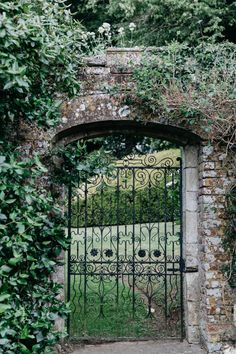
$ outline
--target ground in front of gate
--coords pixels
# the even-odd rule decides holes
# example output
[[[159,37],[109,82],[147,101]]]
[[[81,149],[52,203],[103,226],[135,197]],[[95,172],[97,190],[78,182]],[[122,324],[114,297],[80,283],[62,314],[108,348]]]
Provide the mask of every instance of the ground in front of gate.
[[[190,345],[185,341],[182,343],[178,341],[139,341],[135,342],[121,342],[105,344],[90,345],[86,345],[83,347],[79,347],[74,349],[73,354],[205,354],[206,352],[197,345]]]

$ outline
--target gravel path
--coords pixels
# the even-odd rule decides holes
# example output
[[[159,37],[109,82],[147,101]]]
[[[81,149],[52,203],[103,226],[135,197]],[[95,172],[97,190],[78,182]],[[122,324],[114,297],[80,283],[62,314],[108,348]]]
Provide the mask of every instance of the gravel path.
[[[90,345],[86,345],[83,347],[79,347],[73,351],[73,354],[205,354],[206,352],[197,345],[190,345],[186,342],[181,343],[174,341],[147,341],[143,342],[123,342],[104,344]]]

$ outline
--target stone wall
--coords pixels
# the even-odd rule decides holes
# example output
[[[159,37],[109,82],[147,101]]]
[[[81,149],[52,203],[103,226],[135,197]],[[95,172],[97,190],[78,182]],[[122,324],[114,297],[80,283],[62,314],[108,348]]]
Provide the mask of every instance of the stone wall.
[[[203,139],[199,139],[193,132],[183,130],[167,120],[159,122],[156,117],[148,118],[148,123],[135,124],[136,121],[146,122],[145,117],[141,116],[139,107],[125,105],[123,99],[126,92],[133,88],[132,75],[132,69],[134,65],[139,65],[142,52],[137,49],[114,49],[107,52],[107,57],[87,59],[87,66],[81,75],[83,92],[81,96],[65,103],[62,122],[57,131],[56,139],[65,143],[84,137],[89,137],[107,134],[116,131],[123,131],[136,132],[140,129],[148,135],[175,141],[184,146],[184,169],[183,173],[184,183],[183,198],[184,248],[187,268],[193,271],[185,274],[185,314],[187,339],[191,342],[201,341],[207,347],[209,352],[220,352],[225,342],[235,337],[235,328],[233,324],[233,310],[234,296],[228,285],[221,271],[222,265],[228,262],[228,256],[222,247],[221,241],[224,234],[225,216],[224,210],[226,189],[231,182],[231,175],[224,170],[224,148],[208,146]],[[114,93],[119,86],[118,94]]]
[[[50,144],[66,144],[75,140],[88,137],[95,137],[115,132],[132,133],[139,133],[173,141],[183,146],[184,155],[183,178],[183,211],[184,253],[187,271],[184,281],[184,293],[186,336],[189,343],[196,343],[200,342],[207,348],[209,353],[224,353],[225,344],[236,340],[235,326],[233,320],[233,306],[236,301],[234,292],[229,287],[221,269],[229,259],[222,246],[222,239],[224,235],[225,215],[225,192],[232,180],[231,173],[224,168],[224,147],[210,146],[205,142],[203,137],[189,130],[181,128],[169,121],[168,117],[160,122],[156,117],[148,117],[148,123],[138,106],[127,106],[124,102],[125,94],[133,87],[132,76],[133,65],[139,65],[142,51],[135,49],[113,49],[107,52],[107,56],[88,58],[86,66],[79,71],[78,80],[82,81],[82,90],[80,95],[72,100],[65,100],[61,122],[56,131],[50,131],[43,133],[32,134],[32,128],[22,127],[27,151],[37,150],[43,153],[47,150]],[[64,283],[63,269],[54,276],[59,282]],[[59,326],[64,326],[60,321]]]

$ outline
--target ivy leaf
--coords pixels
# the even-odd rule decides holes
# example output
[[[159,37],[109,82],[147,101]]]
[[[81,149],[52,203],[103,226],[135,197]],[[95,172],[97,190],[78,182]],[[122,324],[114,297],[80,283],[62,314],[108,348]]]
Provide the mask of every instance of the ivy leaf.
[[[6,273],[8,273],[13,269],[11,268],[10,267],[6,265],[2,265],[0,269],[1,272]]]
[[[19,77],[16,77],[17,84],[21,87],[24,87],[25,89],[29,89],[29,83],[25,80]]]
[[[5,338],[1,339],[0,340],[0,345],[6,345],[11,341]]]
[[[7,199],[5,202],[8,204],[12,204],[17,200],[15,199]]]
[[[26,195],[25,198],[25,199],[28,204],[32,204],[32,199],[30,195]]]
[[[20,335],[20,339],[27,339],[29,336],[29,330],[27,326],[24,326],[24,327],[21,332]]]
[[[18,230],[19,234],[23,234],[25,231],[25,225],[21,223],[17,223]]]
[[[0,302],[2,302],[11,297],[11,295],[9,294],[3,294],[1,295],[0,296]]]
[[[0,213],[0,220],[4,220],[2,221],[7,220],[7,216],[4,214]]]
[[[22,257],[15,257],[10,259],[9,259],[8,263],[13,266],[15,266],[22,261]]]
[[[33,352],[29,350],[26,346],[21,343],[20,346],[20,353],[25,354],[30,354]],[[27,337],[25,338],[20,338],[22,339],[26,339],[31,337]]]
[[[13,87],[16,83],[16,82],[17,81],[13,80],[11,81],[10,81],[6,84],[5,85],[3,88],[3,90],[8,90]]]
[[[7,304],[0,304],[0,314],[1,314],[10,309],[11,309],[11,306]]]
[[[4,191],[1,191],[0,196],[0,200],[2,200],[3,201],[5,197],[5,195]]]
[[[17,281],[17,283],[23,285],[27,285],[27,281],[24,279],[18,278]]]
[[[38,343],[44,340],[44,337],[41,331],[37,333],[39,334],[36,335],[36,339]]]
[[[5,156],[0,156],[0,164],[3,164],[5,162],[6,158]]]

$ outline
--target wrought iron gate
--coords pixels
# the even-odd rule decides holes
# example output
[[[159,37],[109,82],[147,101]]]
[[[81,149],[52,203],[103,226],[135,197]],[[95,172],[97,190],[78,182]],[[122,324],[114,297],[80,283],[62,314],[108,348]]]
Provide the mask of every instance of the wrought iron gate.
[[[144,157],[130,156],[113,164],[108,171],[91,176],[88,172],[81,172],[77,182],[69,186],[69,218],[68,233],[72,241],[68,256],[67,294],[72,310],[68,323],[70,336],[80,338],[125,338],[170,337],[183,338],[183,270],[184,264],[182,256],[182,205],[181,201],[182,179],[181,159],[173,160],[169,157],[158,162],[155,156],[145,155]]]

